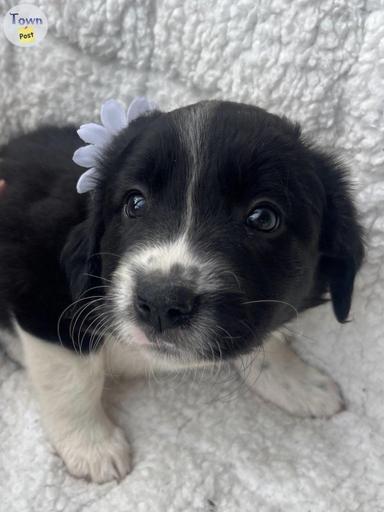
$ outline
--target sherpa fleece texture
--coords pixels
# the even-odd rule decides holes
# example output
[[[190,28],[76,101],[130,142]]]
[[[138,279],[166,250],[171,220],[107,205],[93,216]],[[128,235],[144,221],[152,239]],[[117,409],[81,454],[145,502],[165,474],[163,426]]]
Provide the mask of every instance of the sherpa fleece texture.
[[[98,119],[99,105],[110,96],[127,103],[134,95],[145,94],[166,110],[210,97],[253,103],[301,122],[305,133],[320,144],[338,151],[350,165],[363,221],[367,231],[368,253],[365,266],[358,277],[351,324],[337,325],[328,304],[308,314],[296,326],[298,351],[309,361],[326,370],[340,383],[347,402],[347,410],[328,421],[295,419],[259,399],[240,385],[235,374],[216,380],[205,375],[200,383],[195,375],[136,383],[121,392],[116,411],[134,449],[134,469],[122,482],[96,485],[72,478],[52,450],[41,427],[36,401],[30,392],[25,373],[2,353],[0,357],[0,512],[108,511],[141,512],[268,512],[378,512],[384,510],[384,341],[383,337],[384,153],[384,2],[379,0],[158,0],[42,0],[37,2],[49,20],[48,37],[36,48],[15,48],[0,35],[0,142],[21,130],[28,130],[44,122],[78,124]],[[17,3],[1,0],[2,13]]]

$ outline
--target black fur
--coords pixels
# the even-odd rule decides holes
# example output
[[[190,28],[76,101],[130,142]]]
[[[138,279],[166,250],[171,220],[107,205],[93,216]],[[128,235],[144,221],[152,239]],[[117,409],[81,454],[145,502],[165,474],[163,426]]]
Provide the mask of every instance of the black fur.
[[[15,139],[0,150],[0,179],[6,179],[7,188],[0,201],[0,325],[9,326],[12,313],[23,328],[49,341],[58,342],[57,325],[60,314],[74,300],[85,297],[88,290],[100,284],[100,278],[109,279],[123,255],[145,242],[159,242],[175,238],[182,228],[188,184],[194,169],[179,136],[181,127],[188,122],[188,112],[198,108],[209,110],[204,140],[205,149],[194,197],[194,213],[191,243],[197,254],[219,259],[236,277],[236,282],[224,276],[222,289],[201,296],[201,308],[209,312],[230,335],[221,339],[217,354],[226,357],[247,351],[254,345],[260,343],[268,332],[295,316],[293,309],[277,302],[245,304],[253,301],[268,300],[283,301],[300,310],[322,303],[329,290],[337,320],[346,321],[350,308],[354,279],[363,259],[362,233],[351,197],[344,167],[332,157],[313,147],[302,138],[298,126],[258,108],[229,102],[217,102],[166,113],[156,112],[139,119],[115,138],[100,163],[101,178],[97,189],[86,197],[76,194],[75,184],[83,170],[71,162],[73,151],[82,144],[73,128],[45,128]],[[245,219],[257,199],[272,201],[283,213],[282,228],[275,233],[254,232],[246,226]],[[130,189],[141,189],[151,203],[146,215],[137,219],[129,219],[121,213]],[[69,308],[61,323],[61,340],[68,348],[75,348],[68,328],[74,311]],[[82,350],[87,351],[87,326],[85,322]],[[179,338],[168,335],[172,343]]]

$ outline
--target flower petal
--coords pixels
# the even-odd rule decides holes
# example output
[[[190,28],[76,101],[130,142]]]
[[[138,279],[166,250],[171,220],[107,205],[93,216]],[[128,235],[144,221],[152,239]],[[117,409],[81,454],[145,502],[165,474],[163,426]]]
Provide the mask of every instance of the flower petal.
[[[103,104],[101,108],[101,120],[106,130],[114,134],[126,127],[127,123],[125,112],[123,107],[117,100],[110,99]]]
[[[127,118],[128,124],[142,115],[147,112],[149,112],[158,108],[157,104],[155,102],[151,101],[144,97],[135,97],[129,106],[127,113]]]
[[[99,171],[95,168],[91,168],[81,175],[78,181],[76,186],[77,192],[81,194],[94,190],[98,182],[99,178]]]
[[[72,158],[75,163],[80,166],[89,168],[95,166],[97,163],[99,152],[97,147],[93,145],[88,145],[79,148],[75,151]]]
[[[109,142],[110,136],[104,126],[94,123],[82,124],[77,132],[80,138],[85,142],[89,144],[93,144],[99,146],[103,146]]]

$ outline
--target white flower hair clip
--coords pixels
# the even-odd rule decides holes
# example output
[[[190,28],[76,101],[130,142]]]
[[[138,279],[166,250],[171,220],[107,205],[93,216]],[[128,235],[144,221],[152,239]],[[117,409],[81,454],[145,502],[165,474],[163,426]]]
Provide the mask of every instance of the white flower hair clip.
[[[73,161],[78,165],[89,169],[79,177],[76,188],[78,193],[85,193],[94,189],[97,185],[99,174],[97,167],[98,162],[103,150],[111,141],[114,136],[136,119],[145,113],[152,111],[158,108],[155,102],[149,100],[144,97],[136,97],[129,106],[127,113],[121,103],[113,99],[111,99],[102,104],[100,115],[102,124],[92,123],[81,125],[77,132],[80,138],[89,145],[78,148],[73,155]]]

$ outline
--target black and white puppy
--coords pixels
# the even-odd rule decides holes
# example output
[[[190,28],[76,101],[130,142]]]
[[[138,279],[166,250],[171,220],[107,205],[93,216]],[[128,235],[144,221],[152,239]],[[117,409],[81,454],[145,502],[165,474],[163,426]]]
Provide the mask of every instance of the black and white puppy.
[[[291,413],[302,416],[331,416],[343,407],[338,388],[329,377],[302,362],[284,341],[281,328],[301,311],[324,302],[329,291],[337,320],[345,322],[350,309],[354,278],[363,258],[362,236],[348,188],[345,171],[337,161],[304,140],[297,125],[261,109],[243,104],[216,101],[203,102],[166,113],[157,111],[143,115],[115,137],[99,161],[100,181],[94,192],[80,196],[75,189],[81,170],[72,161],[73,151],[81,145],[74,127],[46,127],[11,140],[0,152],[0,336],[9,346],[21,339],[25,362],[41,406],[43,420],[52,442],[72,474],[101,482],[124,476],[129,470],[131,451],[123,433],[106,415],[101,400],[106,373],[137,375],[150,368],[171,369],[232,359],[235,364],[249,366],[246,379],[259,395]],[[257,357],[258,346],[267,343],[263,357]]]

